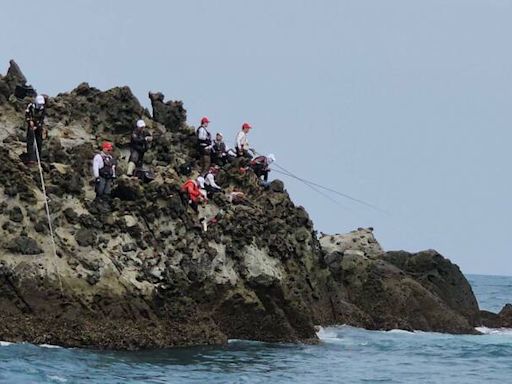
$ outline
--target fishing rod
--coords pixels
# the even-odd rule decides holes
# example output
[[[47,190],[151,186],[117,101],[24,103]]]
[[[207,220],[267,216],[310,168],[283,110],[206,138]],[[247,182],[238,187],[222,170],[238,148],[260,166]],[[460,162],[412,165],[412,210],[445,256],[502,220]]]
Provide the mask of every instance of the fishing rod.
[[[273,164],[282,171],[274,170],[275,172],[283,174],[293,178],[304,183],[305,184],[310,187],[317,187],[335,194],[373,209],[382,213],[388,214],[388,212],[381,208],[373,204],[338,191],[303,178],[296,175],[286,169],[278,164],[274,162]]]
[[[313,185],[312,185],[305,181],[299,179],[301,181],[308,187],[317,193],[321,195],[326,198],[332,202],[345,208],[347,208],[341,204],[341,203],[322,191]],[[273,171],[290,177],[298,179],[297,177],[296,177],[288,172],[279,171],[274,169]]]

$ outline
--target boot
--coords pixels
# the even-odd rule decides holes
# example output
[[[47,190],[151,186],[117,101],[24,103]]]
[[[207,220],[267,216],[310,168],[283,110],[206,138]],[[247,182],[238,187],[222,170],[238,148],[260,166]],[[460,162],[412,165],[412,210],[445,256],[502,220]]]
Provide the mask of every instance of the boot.
[[[136,166],[134,162],[129,162],[128,165],[127,172],[127,176],[133,176],[133,173],[135,169],[135,165]]]

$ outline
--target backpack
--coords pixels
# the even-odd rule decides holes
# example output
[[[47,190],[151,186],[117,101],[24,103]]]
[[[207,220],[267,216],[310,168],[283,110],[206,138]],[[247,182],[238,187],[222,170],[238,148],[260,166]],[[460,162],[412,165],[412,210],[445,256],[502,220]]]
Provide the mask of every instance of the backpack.
[[[189,162],[181,164],[178,168],[178,172],[180,175],[187,176],[191,174],[192,170],[192,164]]]
[[[137,169],[135,170],[134,171],[134,176],[135,176],[145,183],[148,183],[155,179],[155,173],[150,170]]]

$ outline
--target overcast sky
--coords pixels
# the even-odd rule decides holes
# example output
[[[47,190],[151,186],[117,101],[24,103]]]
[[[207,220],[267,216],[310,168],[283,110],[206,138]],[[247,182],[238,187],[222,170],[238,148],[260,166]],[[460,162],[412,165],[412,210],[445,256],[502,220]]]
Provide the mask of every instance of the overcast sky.
[[[300,176],[381,207],[390,213],[382,213],[334,195],[337,204],[300,182],[282,177],[295,203],[306,206],[319,232],[342,233],[361,226],[374,226],[377,238],[386,249],[405,249],[411,251],[434,248],[458,264],[465,273],[512,275],[511,247],[512,181],[510,144],[512,140],[512,0],[407,0],[301,1],[297,0],[165,1],[4,1],[0,15],[0,72],[5,74],[9,59],[14,58],[37,90],[53,95],[70,90],[84,80],[103,90],[128,84],[142,103],[149,106],[146,92],[160,90],[170,99],[184,100],[191,125],[207,114],[212,132],[223,131],[230,146],[242,122],[249,121],[253,126],[249,142],[261,152],[276,154],[278,164]]]

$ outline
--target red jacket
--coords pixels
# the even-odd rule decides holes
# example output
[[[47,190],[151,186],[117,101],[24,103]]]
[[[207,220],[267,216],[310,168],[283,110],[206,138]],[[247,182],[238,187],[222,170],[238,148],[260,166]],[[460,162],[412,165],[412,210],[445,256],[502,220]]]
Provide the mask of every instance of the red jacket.
[[[181,191],[189,193],[188,194],[189,199],[193,201],[193,202],[197,202],[202,199],[203,199],[203,196],[197,184],[194,180],[190,179],[189,178],[181,187]]]

